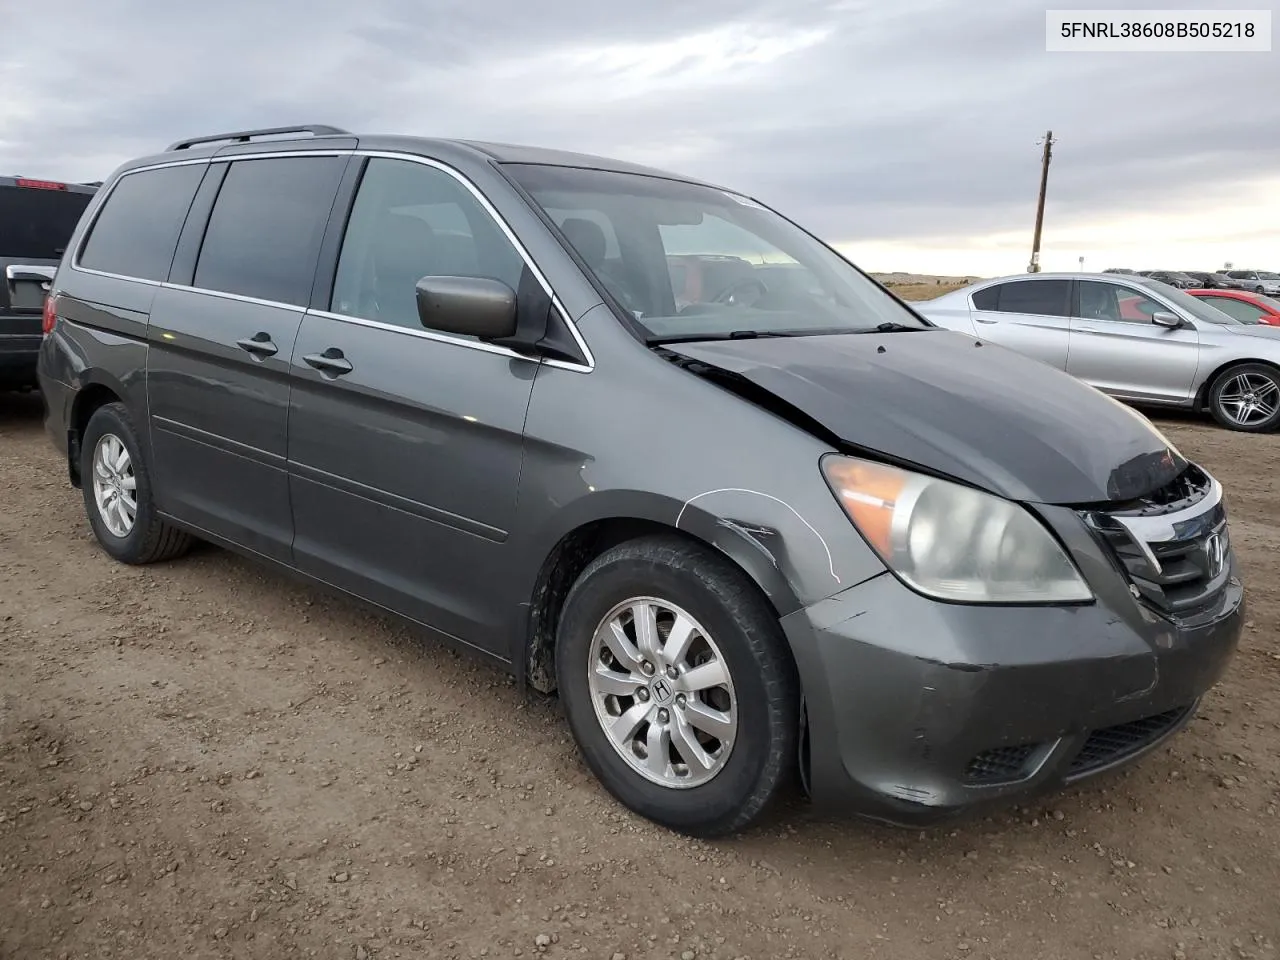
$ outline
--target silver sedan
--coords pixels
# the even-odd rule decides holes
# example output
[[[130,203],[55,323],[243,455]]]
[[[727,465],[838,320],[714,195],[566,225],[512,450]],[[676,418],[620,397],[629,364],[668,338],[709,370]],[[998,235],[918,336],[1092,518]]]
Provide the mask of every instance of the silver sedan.
[[[1220,424],[1235,430],[1266,433],[1280,427],[1280,327],[1244,323],[1163,282],[1136,275],[1069,273],[1040,273],[985,280],[914,306],[934,324],[997,344],[1046,362],[1121,400],[1210,411]]]

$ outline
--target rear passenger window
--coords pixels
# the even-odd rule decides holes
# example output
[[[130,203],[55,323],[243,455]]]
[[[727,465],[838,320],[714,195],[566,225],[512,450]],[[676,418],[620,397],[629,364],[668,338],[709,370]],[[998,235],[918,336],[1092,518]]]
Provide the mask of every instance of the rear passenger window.
[[[497,279],[519,293],[525,269],[524,261],[492,217],[464,185],[448,173],[428,165],[406,160],[375,158],[368,162],[351,214],[338,261],[330,310],[340,314],[421,330],[416,301],[416,282],[427,275]]]
[[[971,298],[975,309],[986,311],[997,311],[999,307],[999,296],[1002,285],[988,287],[973,294]]]
[[[1064,317],[1069,316],[1070,281],[1061,279],[1045,279],[1041,280],[1026,280],[1008,283],[1000,286],[999,304],[997,308],[999,312]]]
[[[135,278],[157,281],[167,281],[179,233],[206,168],[202,163],[149,170],[123,175],[112,189],[94,223],[79,256],[78,265],[85,268]]]
[[[194,287],[300,306],[308,304],[319,248],[346,160],[339,157],[293,157],[233,161],[220,189],[210,217],[195,269]]]

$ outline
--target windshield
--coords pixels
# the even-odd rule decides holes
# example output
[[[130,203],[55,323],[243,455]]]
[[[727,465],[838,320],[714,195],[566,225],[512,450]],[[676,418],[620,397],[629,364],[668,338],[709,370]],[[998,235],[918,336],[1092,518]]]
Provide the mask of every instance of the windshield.
[[[1154,290],[1167,300],[1179,307],[1196,319],[1219,325],[1238,325],[1241,321],[1181,290],[1155,279],[1142,277],[1136,277],[1135,281]]]
[[[1266,271],[1259,271],[1257,274],[1258,278],[1269,280],[1280,280],[1280,274]]]
[[[710,187],[646,175],[514,163],[504,168],[531,194],[604,287],[655,340],[727,337],[731,335],[792,335],[865,332],[889,325],[924,330],[926,325],[846,261],[787,220],[752,200]]]

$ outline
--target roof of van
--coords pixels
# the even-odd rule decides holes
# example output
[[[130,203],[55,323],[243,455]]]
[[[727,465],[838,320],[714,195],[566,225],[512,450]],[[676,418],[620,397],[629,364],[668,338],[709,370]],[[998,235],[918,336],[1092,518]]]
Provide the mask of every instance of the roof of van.
[[[134,160],[124,165],[125,169],[184,158],[196,159],[277,150],[320,150],[337,146],[344,149],[383,150],[437,156],[465,154],[503,164],[526,163],[639,174],[694,183],[703,183],[692,177],[626,161],[552,148],[465,139],[424,137],[401,135],[358,135],[330,126],[304,125],[297,127],[242,131],[177,141],[162,153]]]

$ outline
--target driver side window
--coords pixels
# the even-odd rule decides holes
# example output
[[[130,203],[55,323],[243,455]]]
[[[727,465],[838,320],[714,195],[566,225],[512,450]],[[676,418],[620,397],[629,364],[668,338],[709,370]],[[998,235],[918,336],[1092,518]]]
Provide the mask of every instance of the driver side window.
[[[519,292],[524,266],[522,258],[486,210],[462,183],[441,169],[408,160],[372,158],[366,167],[349,219],[337,267],[330,308],[331,312],[421,330],[416,301],[416,281],[428,275],[497,279]]]
[[[1078,281],[1078,308],[1075,314],[1083,319],[1140,324],[1150,324],[1152,313],[1167,310],[1164,306],[1131,288],[1099,281]]]

